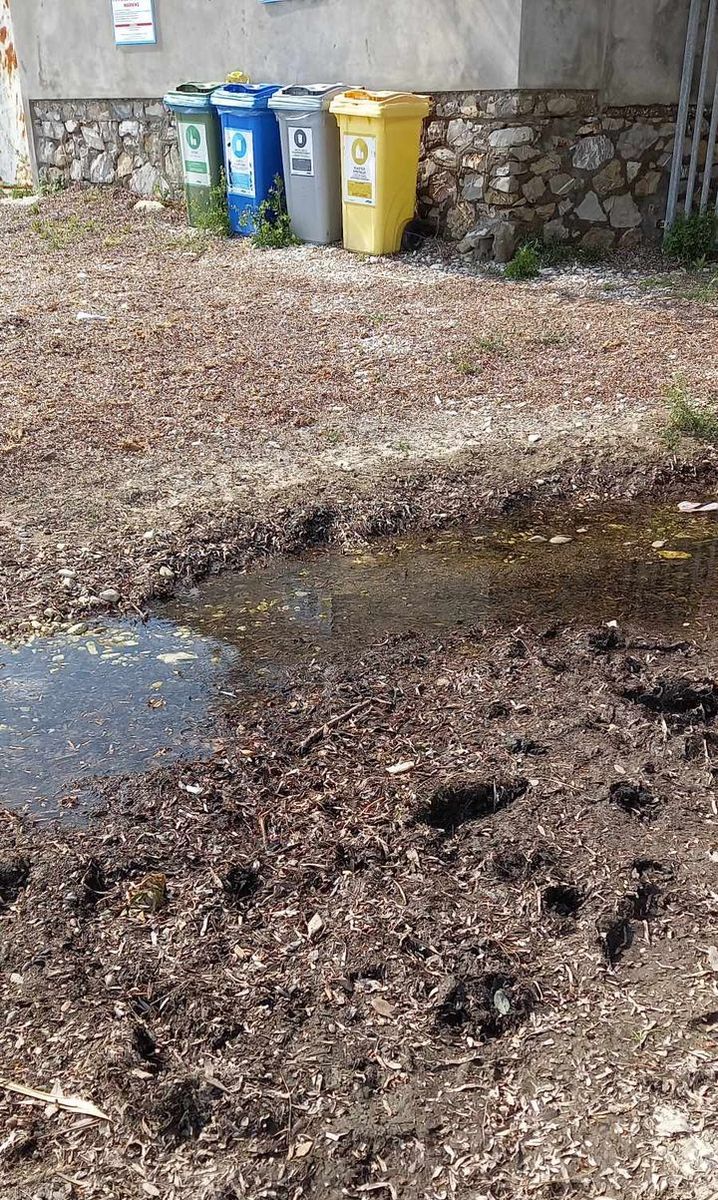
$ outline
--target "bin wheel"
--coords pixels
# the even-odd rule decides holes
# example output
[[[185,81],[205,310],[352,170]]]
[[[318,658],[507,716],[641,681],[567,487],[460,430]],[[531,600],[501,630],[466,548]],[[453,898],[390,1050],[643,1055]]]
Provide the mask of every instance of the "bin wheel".
[[[436,226],[428,221],[416,218],[407,224],[404,230],[401,247],[403,251],[415,252],[421,249],[426,241],[433,239],[437,236]]]

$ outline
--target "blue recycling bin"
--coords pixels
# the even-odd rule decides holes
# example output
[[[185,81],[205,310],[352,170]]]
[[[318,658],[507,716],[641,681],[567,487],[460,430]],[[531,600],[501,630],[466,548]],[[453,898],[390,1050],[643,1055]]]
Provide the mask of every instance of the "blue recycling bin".
[[[273,112],[268,107],[269,98],[279,89],[279,85],[228,84],[215,90],[212,95],[212,103],[220,117],[230,224],[233,232],[246,236],[255,232],[257,210],[269,194],[278,175],[283,178],[280,130]]]

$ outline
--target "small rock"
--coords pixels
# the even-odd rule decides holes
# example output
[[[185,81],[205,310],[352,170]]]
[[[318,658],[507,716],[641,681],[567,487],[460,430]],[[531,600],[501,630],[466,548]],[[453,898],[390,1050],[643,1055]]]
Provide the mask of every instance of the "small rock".
[[[67,579],[72,579],[76,578],[76,570],[69,568],[61,568],[58,573],[59,573],[60,577]]]
[[[70,636],[79,636],[87,632],[87,624],[80,622],[69,627],[66,632]]]
[[[170,567],[164,565],[159,568],[159,573],[161,577],[165,578],[170,579],[174,578],[174,573]]]
[[[533,433],[528,435],[528,441],[529,445],[534,445],[540,441],[542,435],[537,433]]]
[[[149,199],[142,199],[133,204],[133,210],[138,213],[145,214],[155,213],[164,211],[166,206],[160,201]]]
[[[572,540],[571,536],[559,535],[555,535],[548,540],[551,545],[563,545],[571,542]]]
[[[101,602],[112,604],[119,602],[120,598],[120,594],[114,587],[101,590],[98,597]]]
[[[572,161],[575,168],[589,171],[597,169],[613,157],[614,150],[611,141],[604,135],[590,136],[581,139],[574,148]]]
[[[315,913],[308,922],[307,931],[310,938],[314,939],[320,934],[324,926],[323,920],[320,914]]]

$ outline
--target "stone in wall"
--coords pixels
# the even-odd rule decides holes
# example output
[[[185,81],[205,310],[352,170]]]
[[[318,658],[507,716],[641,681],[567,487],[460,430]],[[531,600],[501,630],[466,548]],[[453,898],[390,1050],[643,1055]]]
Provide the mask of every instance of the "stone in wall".
[[[139,196],[167,196],[178,193],[182,186],[182,174],[174,119],[159,100],[55,100],[34,102],[32,106],[38,165],[41,182],[84,182],[100,185],[115,184],[129,189]]]
[[[467,254],[485,256],[487,239],[494,238],[497,258],[510,257],[518,240],[545,232],[546,238],[604,250],[658,237],[664,212],[674,128],[674,113],[666,107],[601,110],[596,92],[449,93],[436,96],[426,132],[419,182],[420,215],[435,225],[438,234],[455,238]]]

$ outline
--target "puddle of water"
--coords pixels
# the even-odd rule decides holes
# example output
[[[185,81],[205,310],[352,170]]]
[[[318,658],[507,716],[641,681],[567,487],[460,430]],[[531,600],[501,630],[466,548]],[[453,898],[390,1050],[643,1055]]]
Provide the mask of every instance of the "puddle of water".
[[[96,776],[140,770],[186,753],[199,758],[210,752],[207,729],[213,711],[222,700],[220,693],[239,657],[234,648],[213,638],[198,637],[172,623],[154,619],[146,624],[118,622],[83,636],[44,638],[23,646],[0,646],[0,791],[14,810],[28,805],[36,812],[61,810],[72,821],[81,798],[77,784]]]
[[[266,570],[247,576],[225,573],[160,608],[146,625],[117,621],[80,637],[39,638],[29,646],[0,648],[0,787],[11,807],[75,813],[73,799],[92,776],[133,772],[182,755],[196,758],[210,753],[213,724],[229,698],[260,694],[282,685],[288,671],[311,659],[345,665],[370,645],[406,631],[437,633],[464,624],[581,619],[590,625],[611,620],[632,621],[658,633],[695,634],[712,631],[718,576],[718,525],[710,518],[669,513],[606,514],[601,518],[562,517],[533,528],[519,522],[439,535],[432,539],[406,538],[354,554],[316,553],[301,559],[274,561]],[[560,534],[572,541],[554,546],[547,539]]]
[[[538,529],[517,525],[441,534],[429,540],[410,537],[354,554],[318,553],[295,560],[276,560],[264,571],[249,576],[219,575],[163,609],[165,618],[180,621],[203,635],[216,637],[239,646],[246,661],[270,675],[311,655],[347,657],[386,637],[410,631],[437,633],[460,624],[582,619],[589,623],[632,620],[664,631],[683,627],[684,622],[709,626],[718,567],[718,525],[709,517],[684,517],[672,513],[646,518],[639,528],[619,516],[582,523],[579,518]],[[550,537],[570,537],[567,543],[552,545]]]

